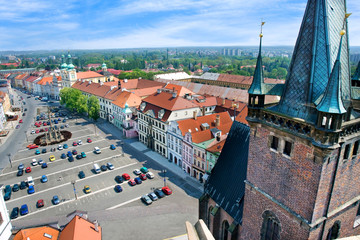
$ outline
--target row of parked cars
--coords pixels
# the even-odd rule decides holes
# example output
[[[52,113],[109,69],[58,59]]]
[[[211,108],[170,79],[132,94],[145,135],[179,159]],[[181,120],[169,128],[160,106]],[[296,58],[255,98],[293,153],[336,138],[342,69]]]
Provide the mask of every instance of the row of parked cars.
[[[158,200],[160,198],[166,197],[164,196],[166,195],[170,195],[172,194],[172,190],[167,186],[165,186],[160,189],[155,189],[154,192],[150,192],[150,193],[141,197],[141,200],[148,205],[152,204],[152,202]]]

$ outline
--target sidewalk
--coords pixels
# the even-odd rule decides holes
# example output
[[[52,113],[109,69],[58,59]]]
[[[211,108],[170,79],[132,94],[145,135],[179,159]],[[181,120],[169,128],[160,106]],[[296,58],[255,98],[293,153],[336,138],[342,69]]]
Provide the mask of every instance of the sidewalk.
[[[143,153],[154,161],[163,166],[167,170],[171,171],[179,177],[183,179],[186,183],[190,185],[194,188],[199,190],[202,194],[204,189],[203,185],[197,180],[185,173],[181,168],[174,164],[168,161],[168,159],[157,153],[149,149],[142,143],[137,140],[131,139],[124,139],[121,130],[116,127],[110,123],[102,119],[97,123],[97,127],[107,134],[111,134],[119,139],[123,140],[124,143],[129,145],[134,148]]]

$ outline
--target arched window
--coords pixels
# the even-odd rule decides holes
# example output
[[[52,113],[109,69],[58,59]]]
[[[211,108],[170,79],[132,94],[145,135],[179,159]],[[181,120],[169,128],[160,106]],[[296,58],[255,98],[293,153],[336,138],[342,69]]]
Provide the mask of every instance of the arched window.
[[[223,240],[227,240],[228,238],[228,234],[229,224],[227,220],[225,220],[225,222],[224,220],[222,224],[221,239]]]
[[[336,221],[332,227],[330,228],[328,233],[327,240],[337,239],[339,237],[340,233],[341,222],[340,221]]]
[[[213,210],[213,206],[210,206],[208,210],[207,217],[207,225],[210,230],[210,221],[211,211]]]
[[[273,213],[269,211],[265,211],[262,216],[263,218],[263,222],[261,232],[261,240],[279,240],[280,238],[280,230],[281,232],[280,222],[274,213]]]

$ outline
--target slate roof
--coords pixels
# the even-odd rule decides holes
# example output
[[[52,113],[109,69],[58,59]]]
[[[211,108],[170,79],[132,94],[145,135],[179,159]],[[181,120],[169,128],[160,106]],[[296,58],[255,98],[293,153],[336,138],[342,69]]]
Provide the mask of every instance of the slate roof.
[[[232,126],[217,162],[212,170],[211,174],[207,181],[206,180],[204,191],[224,210],[236,221],[240,224],[242,221],[244,201],[241,201],[245,193],[245,183],[247,168],[249,144],[250,132],[250,128],[246,125],[235,121]]]
[[[318,0],[309,0],[307,5],[289,69],[289,73],[285,85],[284,91],[278,105],[269,109],[291,117],[299,118],[315,124],[317,117],[317,111],[311,105],[316,103],[321,96],[324,93],[330,77],[331,69],[334,64],[341,37],[339,33],[342,29],[346,11],[345,6],[345,0],[334,1],[328,0],[316,1]],[[344,103],[346,109],[350,103],[350,90],[349,51],[348,37],[345,33],[344,39],[341,45],[341,57],[340,61],[341,67],[344,71],[341,71],[341,97]],[[344,28],[347,33],[347,20]]]

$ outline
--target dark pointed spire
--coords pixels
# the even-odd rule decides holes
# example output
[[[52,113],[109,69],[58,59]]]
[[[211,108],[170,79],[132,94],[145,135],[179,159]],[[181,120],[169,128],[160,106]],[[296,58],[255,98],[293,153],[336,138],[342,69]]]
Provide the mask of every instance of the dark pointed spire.
[[[337,58],[335,62],[324,94],[318,106],[317,105],[317,110],[321,112],[336,114],[342,114],[347,112],[343,104],[341,93],[341,62],[340,64],[341,58],[341,49],[343,38],[346,33],[343,29],[341,32],[341,38]]]
[[[262,40],[263,36],[262,31],[262,27],[264,24],[264,22],[262,22],[261,27],[261,32],[259,36],[260,37],[260,41],[259,52],[257,60],[256,67],[254,72],[252,85],[250,87],[248,91],[249,94],[258,95],[264,95],[264,85],[263,68],[261,51],[262,49]]]
[[[337,34],[343,29],[347,32],[347,20],[343,18],[346,16],[346,0],[339,0],[335,1],[327,0],[308,0],[306,9],[294,51],[283,93],[279,104],[271,110],[293,117],[303,119],[309,122],[315,123],[317,118],[317,111],[312,106],[319,104],[319,100],[323,95],[330,79],[331,69],[334,65],[341,37]],[[351,89],[350,83],[348,35],[344,34],[341,49],[342,53],[339,62],[341,66],[341,91],[343,103],[346,109],[350,105]]]

